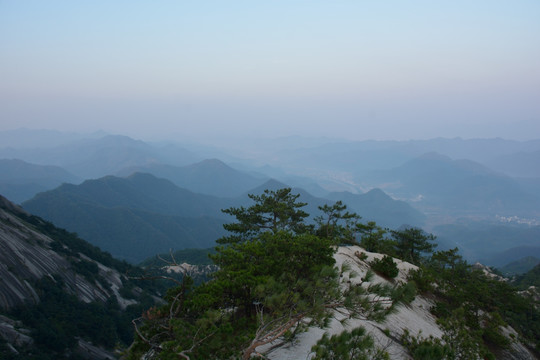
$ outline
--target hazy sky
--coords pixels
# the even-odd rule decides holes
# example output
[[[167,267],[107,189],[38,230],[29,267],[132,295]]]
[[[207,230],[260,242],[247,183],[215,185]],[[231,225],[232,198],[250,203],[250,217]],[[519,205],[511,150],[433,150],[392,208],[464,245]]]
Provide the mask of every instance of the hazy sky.
[[[341,137],[352,139],[395,139],[443,137],[499,137],[519,139],[540,138],[540,0],[458,0],[448,1],[386,0],[283,1],[279,0],[213,1],[106,1],[0,0],[0,131],[24,127],[86,132],[101,129],[145,139],[179,136],[208,137],[300,135]]]

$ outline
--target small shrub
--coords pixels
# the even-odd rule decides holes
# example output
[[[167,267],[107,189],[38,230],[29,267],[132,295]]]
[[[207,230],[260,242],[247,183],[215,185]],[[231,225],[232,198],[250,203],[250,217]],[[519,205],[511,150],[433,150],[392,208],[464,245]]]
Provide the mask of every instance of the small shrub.
[[[366,333],[364,328],[360,327],[350,331],[345,331],[338,335],[332,335],[330,338],[326,333],[312,348],[313,360],[331,360],[335,359],[350,360],[389,360],[389,354],[385,351],[376,347],[372,336]]]
[[[368,255],[363,252],[356,251],[355,254],[356,257],[362,261],[366,260]]]
[[[376,259],[370,263],[373,270],[378,273],[386,277],[391,278],[395,278],[399,273],[399,269],[397,268],[397,264],[393,261],[392,257],[386,255],[381,259]]]

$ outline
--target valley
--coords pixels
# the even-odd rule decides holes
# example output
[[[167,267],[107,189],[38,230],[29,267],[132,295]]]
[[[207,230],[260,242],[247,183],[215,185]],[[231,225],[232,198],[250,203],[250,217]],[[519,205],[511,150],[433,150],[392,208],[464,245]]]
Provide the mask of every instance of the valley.
[[[246,204],[248,193],[258,193],[267,188],[291,187],[301,194],[311,214],[316,214],[319,206],[341,200],[367,221],[374,221],[382,227],[394,229],[404,225],[419,226],[439,236],[442,249],[458,246],[468,261],[488,261],[512,248],[527,247],[538,257],[540,245],[533,237],[518,234],[537,231],[540,219],[540,194],[530,185],[540,180],[533,174],[525,178],[526,170],[540,167],[534,154],[540,147],[540,141],[517,142],[498,139],[438,139],[418,141],[375,141],[353,142],[295,137],[222,145],[166,143],[149,143],[124,136],[105,135],[67,140],[68,134],[49,133],[49,146],[38,148],[29,146],[0,148],[0,157],[7,158],[0,163],[0,189],[4,189],[4,195],[40,216],[77,233],[116,256],[135,263],[157,253],[173,249],[210,247],[215,239],[223,234],[222,224],[228,219],[220,209]],[[47,143],[47,137],[37,140],[39,132],[20,132],[21,138],[32,138],[39,144]],[[486,244],[494,241],[498,243],[485,254]],[[507,238],[492,240],[502,231]],[[512,167],[507,166],[509,157],[515,160]],[[510,255],[507,263],[518,259]],[[126,246],[131,240],[136,246]],[[144,244],[151,240],[152,248]]]
[[[6,340],[15,336],[22,340],[0,345],[1,354],[29,354],[37,349],[67,356],[92,352],[106,358],[118,358],[111,341],[89,332],[60,333],[55,337],[36,328],[58,320],[38,317],[33,322],[27,313],[41,314],[47,306],[57,306],[56,301],[69,301],[74,312],[102,311],[110,336],[125,349],[137,331],[149,331],[131,327],[133,318],[143,325],[162,315],[139,315],[152,304],[164,304],[160,299],[172,284],[139,281],[132,278],[171,278],[184,288],[187,271],[201,289],[214,285],[223,270],[218,260],[229,255],[222,241],[236,244],[230,216],[254,222],[259,215],[239,216],[252,208],[253,202],[289,189],[305,212],[305,230],[298,231],[298,241],[307,241],[302,231],[311,231],[323,240],[331,228],[341,229],[327,239],[338,246],[334,261],[345,267],[341,276],[369,278],[375,263],[390,254],[399,266],[398,281],[378,272],[374,282],[361,282],[370,292],[377,283],[401,291],[414,286],[415,300],[405,306],[396,298],[396,314],[390,315],[386,323],[368,317],[345,327],[338,322],[340,312],[323,315],[333,317],[329,330],[334,336],[362,326],[378,344],[391,344],[384,348],[400,358],[417,350],[407,340],[428,343],[429,336],[445,340],[449,330],[433,319],[435,309],[444,305],[461,312],[452,298],[448,299],[418,279],[410,286],[413,272],[419,266],[434,272],[439,260],[420,260],[415,256],[404,262],[405,253],[399,253],[399,239],[411,229],[433,233],[434,249],[425,251],[450,261],[439,273],[459,264],[480,262],[517,279],[532,279],[540,261],[540,201],[524,184],[523,171],[500,173],[475,160],[451,159],[464,141],[442,139],[425,142],[388,143],[382,142],[325,144],[305,149],[283,140],[285,149],[266,154],[259,151],[257,159],[249,158],[250,148],[233,150],[206,146],[202,152],[181,144],[156,145],[125,137],[108,135],[103,138],[85,139],[40,149],[0,149],[0,154],[10,154],[18,158],[0,160],[0,186],[9,198],[3,198],[2,307],[0,330]],[[298,346],[268,352],[270,360],[312,355],[323,333],[309,322],[308,331],[298,335]],[[534,348],[523,339],[508,348],[499,336],[494,351],[499,359],[518,359],[509,354],[516,352],[525,359],[534,359]],[[532,340],[529,327],[517,328],[516,315],[508,313],[503,317],[509,332]],[[524,148],[540,146],[538,142],[507,144],[507,154],[521,154]],[[470,157],[483,162],[482,150],[474,141],[464,143],[474,150]],[[474,281],[483,281],[469,264],[461,269]],[[153,352],[153,342],[138,343],[137,349]],[[288,256],[285,249],[275,248],[274,261]],[[429,340],[433,351],[448,351],[436,340]],[[485,352],[495,340],[476,339]],[[320,163],[306,156],[322,152]],[[289,251],[307,252],[307,248],[292,246]],[[256,348],[266,353],[266,342],[262,341]],[[445,320],[448,313],[438,312],[435,317]],[[486,301],[481,307],[494,311]],[[21,206],[10,203],[9,195]],[[438,286],[450,286],[443,279]],[[447,150],[445,155],[433,151]],[[227,213],[222,209],[238,209]]]

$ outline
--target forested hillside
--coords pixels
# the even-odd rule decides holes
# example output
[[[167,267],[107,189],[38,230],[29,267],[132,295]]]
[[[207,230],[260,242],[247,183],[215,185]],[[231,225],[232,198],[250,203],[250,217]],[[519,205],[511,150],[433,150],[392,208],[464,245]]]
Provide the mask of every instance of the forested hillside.
[[[61,227],[77,233],[83,238],[109,252],[118,258],[137,263],[158,253],[189,248],[206,248],[215,246],[215,240],[225,234],[222,226],[229,216],[220,210],[232,206],[244,206],[250,202],[247,192],[238,197],[224,198],[197,193],[178,187],[169,180],[158,178],[150,174],[135,173],[125,178],[109,176],[94,180],[88,180],[79,185],[65,184],[53,190],[39,194],[32,199],[23,203],[25,209],[48,220]],[[350,208],[361,212],[365,220],[375,221],[383,226],[420,225],[425,217],[405,202],[394,200],[379,190],[373,190],[367,193],[358,195],[347,194],[345,201],[349,204]],[[332,203],[330,199],[316,197],[301,189],[295,189],[307,203],[308,211],[315,214],[317,207]],[[287,186],[275,180],[270,180],[252,190],[249,193],[259,193],[266,189],[278,189]]]
[[[224,210],[237,220],[224,226],[230,233],[218,240],[219,245],[211,258],[218,269],[209,281],[195,288],[189,277],[184,278],[181,285],[170,291],[167,304],[152,311],[137,321],[139,335],[129,354],[130,360],[143,357],[166,359],[174,355],[190,359],[218,359],[262,357],[272,359],[297,358],[332,359],[535,359],[540,353],[540,316],[538,299],[516,288],[482,268],[473,267],[466,263],[456,249],[436,251],[436,238],[415,227],[388,231],[371,222],[365,223],[340,202],[321,206],[315,225],[306,222],[305,204],[288,189],[277,189],[250,196],[253,202],[250,207],[235,207]]]
[[[144,275],[143,271],[119,260],[72,234],[24,211],[0,196],[0,359],[100,359],[116,357],[115,350],[125,348],[133,341],[132,319],[139,316],[142,311],[155,304],[162,285],[151,281],[134,280]]]

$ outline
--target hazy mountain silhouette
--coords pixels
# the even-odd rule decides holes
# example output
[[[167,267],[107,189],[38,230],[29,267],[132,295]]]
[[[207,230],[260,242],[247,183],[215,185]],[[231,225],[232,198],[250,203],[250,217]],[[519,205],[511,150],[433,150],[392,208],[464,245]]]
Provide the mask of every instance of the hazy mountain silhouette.
[[[362,141],[329,140],[323,143],[302,144],[298,145],[291,141],[286,146],[277,147],[272,156],[271,164],[291,168],[329,169],[335,171],[348,171],[358,176],[370,171],[395,168],[406,162],[429,152],[436,152],[457,159],[463,158],[484,164],[489,163],[499,157],[521,152],[531,152],[540,150],[540,140],[534,140],[522,142],[502,139],[486,139],[436,138],[427,140],[385,141],[376,141],[372,140]]]
[[[90,204],[102,206],[108,208],[122,207],[170,215],[191,217],[210,216],[217,216],[221,214],[220,209],[227,205],[224,199],[202,194],[197,194],[177,186],[168,180],[157,178],[150,174],[137,173],[125,178],[109,176],[94,180],[88,180],[79,185],[65,184],[54,190],[39,194],[34,198],[24,203],[24,207],[30,211],[38,210],[37,204],[40,204],[39,208],[60,201],[76,202],[82,204]]]
[[[235,197],[263,183],[265,179],[256,178],[244,172],[234,169],[218,159],[208,159],[197,163],[181,167],[161,164],[151,164],[143,166],[128,168],[121,171],[119,175],[128,175],[135,171],[149,173],[157,177],[164,178],[169,180],[178,186],[189,190],[198,193],[206,194],[223,197]]]
[[[466,259],[472,262],[479,261],[486,265],[495,266],[501,266],[529,255],[540,257],[540,247],[538,243],[540,236],[540,226],[533,226],[514,224],[507,224],[484,221],[476,221],[464,220],[457,223],[440,225],[433,228],[432,232],[437,236],[437,240],[440,245],[438,249],[443,250],[451,248],[458,247]]]
[[[64,184],[56,189],[39,194],[32,199],[23,203],[25,209],[71,231],[79,233],[82,237],[108,251],[117,257],[136,262],[160,252],[166,252],[171,249],[212,247],[216,239],[225,233],[221,224],[234,220],[220,210],[234,206],[249,206],[252,202],[246,194],[261,194],[265,189],[276,190],[289,186],[273,179],[234,198],[223,198],[195,193],[177,186],[168,180],[157,178],[150,174],[136,173],[126,178],[108,176],[95,180],[88,180],[79,185]],[[383,225],[410,223],[421,217],[418,212],[402,202],[393,200],[380,191],[374,191],[368,194],[360,196],[373,215],[365,215],[371,220],[375,220]],[[309,204],[303,209],[313,216],[321,215],[318,207],[327,204],[333,204],[334,200],[315,197],[301,188],[294,188],[293,193],[301,195],[298,200]]]
[[[530,152],[522,152],[502,155],[489,161],[487,165],[496,170],[515,177],[540,178],[540,150]]]
[[[21,160],[15,159],[0,159],[0,193],[12,201],[18,203],[20,203],[31,198],[37,193],[55,188],[63,183],[79,183],[80,179],[59,166],[46,166],[31,164]]]
[[[110,135],[96,139],[84,139],[50,148],[24,148],[20,149],[10,148],[0,149],[0,157],[9,158],[18,158],[35,164],[60,166],[82,178],[97,178],[107,175],[114,174],[126,167],[146,165],[154,162],[167,163],[174,165],[185,165],[200,160],[198,156],[185,149],[172,145],[157,147],[139,140],[135,140],[126,136]]]
[[[417,202],[419,208],[438,208],[442,211],[464,215],[468,214],[511,215],[525,215],[533,213],[540,213],[540,202],[536,197],[524,191],[516,180],[491,170],[480,164],[469,160],[453,160],[448,157],[435,153],[429,153],[412,160],[397,168],[375,172],[363,179],[366,183],[381,184],[385,190],[400,198],[421,200]]]
[[[505,267],[513,263],[521,263],[521,268],[526,270],[520,272],[525,272],[537,265],[540,261],[540,245],[535,246],[516,246],[497,253],[486,259],[485,262],[496,267]],[[514,264],[509,268],[513,267],[516,268],[518,264]],[[528,267],[528,269],[524,268]]]
[[[519,274],[523,274],[529,271],[538,265],[540,265],[540,258],[538,257],[528,255],[520,259],[510,262],[503,266],[499,267],[499,269],[505,276]],[[540,252],[540,249],[537,249],[537,252]],[[508,250],[511,251],[512,249]]]
[[[414,226],[420,226],[424,223],[426,216],[422,213],[403,201],[395,200],[379,189],[373,189],[364,194],[355,194],[348,192],[335,192],[328,195],[328,198],[335,201],[341,200],[353,211],[362,216],[364,221],[376,221],[378,225],[391,228],[397,228],[404,224]]]
[[[3,148],[22,149],[51,148],[75,142],[79,140],[92,138],[97,139],[108,135],[102,131],[95,132],[91,134],[84,134],[46,129],[37,129],[19,128],[19,129],[0,131],[0,143]]]
[[[537,197],[538,198],[540,198],[540,177],[536,178],[517,178],[516,180],[524,191],[533,195]]]
[[[165,179],[159,179],[149,174],[136,173],[126,179],[110,176],[95,180],[88,180],[79,185],[65,184],[54,190],[42,193],[22,204],[25,209],[71,231],[76,232],[87,240],[120,258],[135,262],[140,261],[159,252],[165,252],[172,248],[176,249],[188,247],[210,247],[223,232],[221,225],[225,217],[219,209],[227,207],[227,203],[221,198],[198,194],[182,189]]]

